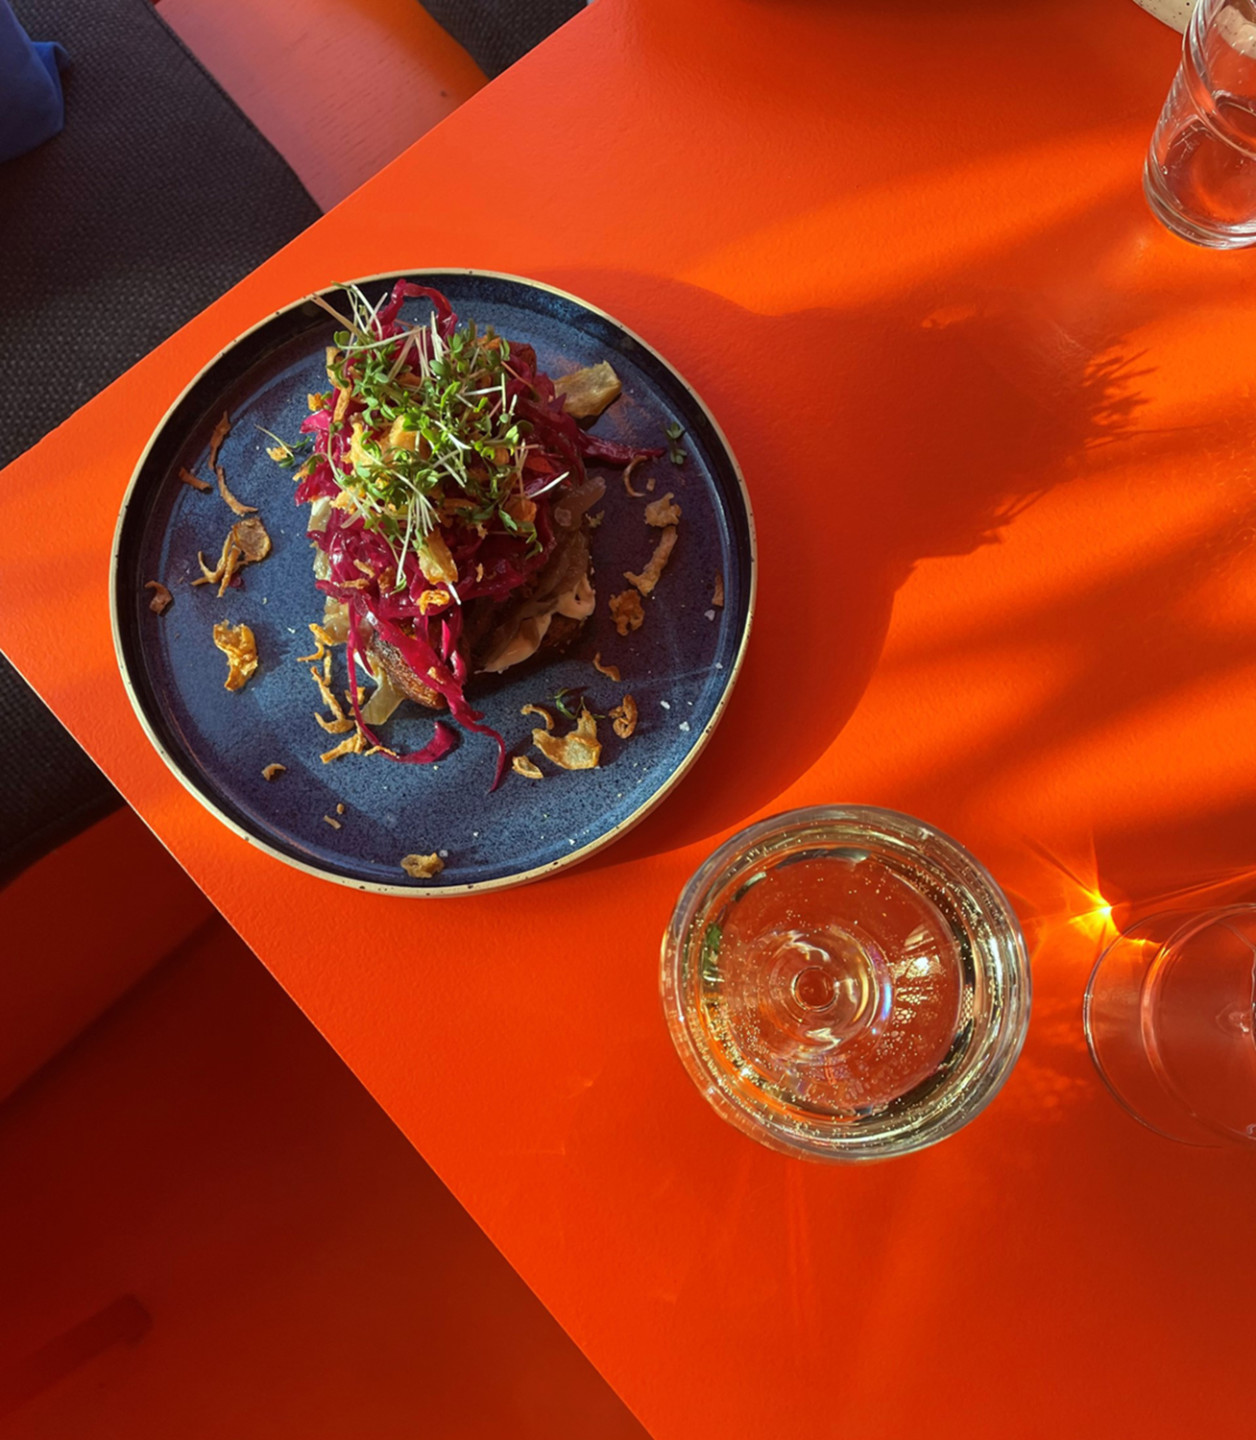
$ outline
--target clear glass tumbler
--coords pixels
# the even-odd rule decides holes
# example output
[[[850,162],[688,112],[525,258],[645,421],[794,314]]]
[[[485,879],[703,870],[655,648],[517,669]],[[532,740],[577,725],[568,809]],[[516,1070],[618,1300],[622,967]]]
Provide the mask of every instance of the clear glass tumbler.
[[[754,824],[721,846],[695,873],[679,899],[663,943],[661,989],[671,1036],[691,1076],[723,1118],[765,1145],[793,1154],[828,1160],[864,1160],[906,1154],[951,1135],[976,1115],[1001,1087],[1022,1048],[1030,1012],[1030,974],[1023,938],[1012,909],[988,872],[956,842],[920,820],[882,809],[843,806],[798,810]]]
[[[1193,243],[1214,248],[1236,248],[1256,243],[1256,0],[1200,0],[1185,31],[1182,60],[1154,133],[1144,171],[1144,190],[1153,213],[1172,232]]]
[[[1174,1139],[1197,1145],[1250,1144],[1256,1141],[1256,905],[1244,904],[1189,914],[1159,914],[1128,928],[1100,955],[1087,986],[1083,1012],[1086,1039],[1099,1073],[1124,1108],[1150,1128]]]

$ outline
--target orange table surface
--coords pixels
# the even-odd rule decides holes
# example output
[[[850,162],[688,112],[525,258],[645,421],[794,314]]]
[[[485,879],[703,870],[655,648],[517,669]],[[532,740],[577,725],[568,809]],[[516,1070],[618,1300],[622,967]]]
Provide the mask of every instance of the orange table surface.
[[[833,1434],[840,1437],[1248,1434],[1255,1169],[1250,1153],[1177,1148],[1123,1116],[1091,1070],[1080,1033],[1080,996],[1110,914],[1251,893],[1256,692],[1256,255],[1196,252],[1153,225],[1138,186],[1146,140],[1176,62],[1178,39],[1126,0],[871,6],[815,0],[599,0],[6,471],[0,554],[0,642],[659,1440]],[[520,273],[575,291],[652,340],[719,416],[748,477],[761,537],[760,599],[747,664],[719,733],[676,795],[628,837],[584,866],[519,891],[437,902],[365,896],[298,873],[246,846],[197,805],[147,747],[114,668],[106,595],[110,541],[120,498],[147,436],[193,372],[252,321],[309,290],[359,273],[466,265]],[[1034,949],[1035,1009],[1026,1051],[1004,1092],[968,1130],[927,1153],[869,1168],[821,1167],[770,1154],[722,1124],[673,1056],[656,995],[657,944],[680,885],[717,841],[751,818],[806,802],[887,804],[938,823],[981,856],[1012,895]]]

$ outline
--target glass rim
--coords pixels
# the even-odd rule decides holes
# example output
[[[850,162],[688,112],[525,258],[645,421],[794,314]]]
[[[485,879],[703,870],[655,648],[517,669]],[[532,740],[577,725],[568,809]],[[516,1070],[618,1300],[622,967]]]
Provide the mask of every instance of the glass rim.
[[[1157,910],[1125,924],[1100,951],[1089,972],[1082,999],[1082,1028],[1088,1054],[1101,1083],[1127,1116],[1157,1136],[1196,1149],[1213,1149],[1235,1140],[1227,1129],[1183,1106],[1182,1120],[1187,1122],[1178,1131],[1145,1115],[1123,1092],[1099,1035],[1095,1020],[1096,996],[1107,967],[1127,944],[1142,939],[1153,941],[1158,956],[1230,916],[1241,914],[1256,917],[1256,901],[1237,901],[1211,906]]]
[[[1032,983],[1028,953],[1020,923],[1002,888],[982,863],[951,836],[927,822],[898,811],[870,805],[842,804],[802,807],[768,816],[742,828],[716,848],[686,882],[673,909],[661,946],[660,993],[669,1031],[687,1073],[719,1114],[733,1126],[768,1147],[795,1156],[824,1161],[862,1162],[912,1153],[954,1134],[984,1109],[1003,1086],[1024,1047],[1031,1005]],[[877,1123],[852,1133],[802,1134],[774,1119],[766,1106],[753,1104],[749,1092],[728,1083],[706,1061],[694,1036],[695,1009],[685,983],[691,973],[695,925],[712,896],[728,885],[751,849],[775,838],[813,832],[821,843],[836,843],[855,825],[892,848],[910,846],[919,859],[922,841],[930,843],[925,859],[940,881],[969,898],[979,918],[991,928],[1004,983],[1000,1003],[990,1014],[954,1084],[943,1087],[934,1113],[921,1120],[882,1114]]]

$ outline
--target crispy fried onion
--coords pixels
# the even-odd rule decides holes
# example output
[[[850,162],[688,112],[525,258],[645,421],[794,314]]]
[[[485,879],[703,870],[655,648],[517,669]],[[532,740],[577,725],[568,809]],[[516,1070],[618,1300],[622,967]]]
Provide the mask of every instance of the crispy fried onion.
[[[283,764],[275,762],[267,765],[263,768],[262,773],[263,777],[269,782],[274,781],[278,775],[286,772],[286,768]]]
[[[360,732],[355,730],[353,734],[329,751],[321,754],[320,758],[323,764],[328,764],[346,755],[363,753],[365,743],[364,738]]]
[[[324,661],[329,648],[341,642],[329,633],[325,628],[317,623],[310,623],[308,627],[314,636],[316,643],[316,651],[309,655],[297,657],[298,662]]]
[[[543,707],[528,702],[520,710],[521,715],[535,714],[541,717],[547,731],[552,733],[554,726],[554,720],[550,712]]]
[[[535,780],[540,780],[544,778],[543,773],[535,763],[525,756],[514,756],[512,760],[512,771],[524,777]]]
[[[257,563],[266,558],[272,547],[271,539],[261,519],[256,516],[241,520],[233,525],[231,531],[232,540],[242,553],[242,563],[248,564]]]
[[[725,602],[724,587],[724,583],[722,574],[717,574],[715,578],[712,599],[712,606],[718,608],[722,608]]]
[[[219,454],[223,443],[233,426],[228,413],[224,412],[211,434],[208,459],[209,468],[216,474],[219,493],[231,510],[239,516],[256,512],[256,507],[245,505],[232,494],[227,485],[223,469],[219,462]]]
[[[404,856],[399,863],[404,872],[413,879],[429,879],[439,874],[444,868],[444,863],[438,854],[432,853],[427,855],[412,854]]]
[[[218,597],[223,596],[236,573],[246,565],[261,562],[271,551],[271,540],[260,517],[252,517],[234,523],[225,539],[217,565],[211,570],[205,560],[203,552],[198,552],[198,561],[202,574],[200,578],[193,580],[192,585],[218,584]]]
[[[210,438],[209,453],[209,464],[211,468],[216,467],[219,454],[222,444],[232,428],[232,423],[228,412],[224,412],[215,426]]]
[[[258,667],[258,656],[255,638],[250,628],[243,624],[234,627],[224,621],[214,625],[213,638],[215,646],[224,652],[228,658],[229,671],[225,686],[228,690],[240,691]]]
[[[606,676],[617,683],[621,680],[621,673],[618,666],[612,665],[602,665],[600,653],[597,651],[592,662],[594,668],[600,673]]]
[[[678,531],[674,525],[669,525],[664,528],[650,561],[641,573],[624,572],[624,577],[643,595],[648,595],[653,591],[659,580],[675,545]]]
[[[145,583],[144,588],[153,591],[149,604],[150,611],[158,615],[163,614],[173,602],[173,597],[171,593],[160,581],[150,581]]]
[[[640,628],[644,620],[644,614],[639,593],[632,588],[610,597],[609,606],[618,634],[623,636]]]
[[[648,503],[644,508],[644,516],[646,524],[653,527],[660,528],[677,525],[681,518],[681,509],[673,500],[673,492],[667,492],[664,496]]]
[[[629,462],[622,472],[622,479],[626,493],[633,498],[644,498],[645,492],[633,489],[631,479],[634,470],[641,464],[644,457],[638,457]]]
[[[636,728],[638,719],[638,708],[632,694],[625,694],[620,703],[609,712],[609,717],[612,721],[614,733],[620,738],[625,740],[631,737]]]
[[[597,738],[597,720],[583,704],[575,728],[566,735],[561,737],[542,729],[533,729],[532,734],[534,747],[545,757],[561,768],[569,770],[583,770],[597,768],[600,762],[601,745]]]
[[[214,488],[210,483],[202,479],[185,467],[180,467],[177,473],[180,481],[201,492],[209,492]]]
[[[418,600],[420,610],[423,616],[446,609],[452,603],[452,597],[447,590],[427,589],[420,593]]]
[[[325,651],[322,657],[322,671],[316,666],[310,666],[309,674],[318,687],[323,700],[331,714],[331,720],[314,711],[314,717],[319,726],[328,734],[343,734],[356,728],[354,718],[346,715],[332,687],[332,656],[330,651]],[[342,750],[338,753],[349,753]]]
[[[223,467],[216,463],[213,468],[217,478],[218,490],[221,497],[231,510],[239,516],[256,513],[257,507],[245,504],[237,499],[228,488]]]

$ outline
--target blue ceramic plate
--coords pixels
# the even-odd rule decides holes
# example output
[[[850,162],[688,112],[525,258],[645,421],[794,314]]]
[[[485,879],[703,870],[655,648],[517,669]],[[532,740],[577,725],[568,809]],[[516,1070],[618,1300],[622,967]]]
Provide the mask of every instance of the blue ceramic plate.
[[[684,465],[663,458],[636,471],[635,486],[655,476],[655,499],[671,489],[683,511],[676,549],[635,634],[617,635],[606,599],[626,586],[621,572],[643,568],[659,534],[642,523],[643,500],[628,497],[618,471],[606,470],[605,519],[592,536],[598,608],[567,652],[472,684],[468,697],[515,754],[530,752],[547,774],[540,782],[511,773],[490,793],[496,753],[492,740],[461,731],[457,749],[430,768],[353,755],[323,765],[319,755],[337,742],[314,725],[320,698],[300,657],[313,649],[308,623],[321,617],[323,599],[314,587],[305,508],[294,505],[292,476],[269,459],[260,428],[295,437],[311,391],[325,390],[324,351],[336,326],[322,309],[305,300],[263,321],[217,357],[176,402],[139,460],[116,531],[112,588],[114,633],[123,678],[147,735],[183,783],[229,827],[280,859],[338,882],[398,894],[447,895],[522,883],[578,861],[611,842],[659,802],[691,765],[721,715],[744,653],[753,605],[755,558],[752,518],[740,472],[713,418],[681,378],[646,344],[606,315],[564,293],[518,278],[472,271],[439,271],[408,277],[445,291],[458,315],[535,346],[541,368],[553,375],[609,358],[623,382],[623,395],[595,422],[594,433],[640,447],[663,445],[668,424],[683,426]],[[623,742],[601,721],[602,765],[596,771],[560,772],[530,751],[531,718],[519,708],[583,686],[592,709],[605,713],[630,692],[641,713],[636,735]],[[206,478],[211,430],[225,409],[233,421],[219,460],[238,499],[259,508],[274,550],[220,600],[213,586],[194,587],[198,550],[214,561],[234,518],[216,493],[200,493],[178,480],[180,466]],[[256,635],[261,664],[242,692],[225,690],[226,659],[211,642],[213,625],[247,623]],[[431,736],[433,715],[405,704],[381,736],[402,751],[421,747]],[[434,880],[412,882],[399,867],[401,856],[437,851],[445,870]],[[146,581],[164,582],[175,599],[164,615],[151,613]],[[592,668],[598,652],[623,675],[618,685]],[[372,301],[398,277],[360,282]],[[335,650],[337,690],[347,688],[342,648]],[[431,312],[427,302],[411,302],[403,313],[420,319]],[[277,762],[287,770],[269,783],[262,768]],[[724,605],[712,605],[716,576],[723,578]]]

